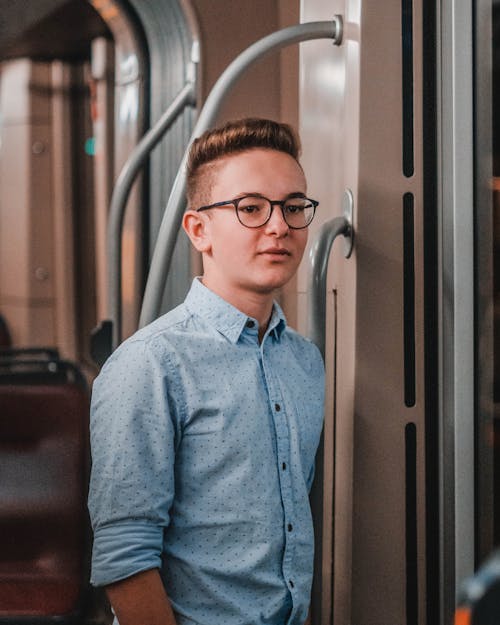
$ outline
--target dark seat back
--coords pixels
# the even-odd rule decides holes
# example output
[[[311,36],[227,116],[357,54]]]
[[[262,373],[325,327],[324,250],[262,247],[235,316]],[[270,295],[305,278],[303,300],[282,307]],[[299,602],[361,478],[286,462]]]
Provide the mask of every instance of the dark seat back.
[[[28,617],[48,618],[69,616],[77,613],[87,577],[88,531],[86,500],[88,473],[88,422],[89,402],[87,390],[80,375],[73,365],[59,361],[54,371],[37,364],[30,373],[28,365],[8,370],[0,365],[0,620]]]
[[[3,358],[0,354],[0,385],[12,384],[16,385],[39,384],[55,385],[58,384],[63,385],[72,380],[80,379],[81,375],[74,367],[65,361],[54,359],[35,360],[33,359],[25,360],[20,357],[14,358]]]
[[[59,353],[56,347],[26,347],[20,348],[4,347],[0,345],[0,362],[3,362],[17,360],[51,360],[55,361],[60,359]]]

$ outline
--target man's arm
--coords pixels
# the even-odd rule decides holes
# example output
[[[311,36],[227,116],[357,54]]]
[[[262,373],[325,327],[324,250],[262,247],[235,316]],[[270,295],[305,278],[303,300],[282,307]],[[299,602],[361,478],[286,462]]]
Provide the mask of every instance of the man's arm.
[[[105,588],[109,599],[120,625],[176,625],[174,614],[161,580],[158,569],[146,570],[128,578],[109,585]]]

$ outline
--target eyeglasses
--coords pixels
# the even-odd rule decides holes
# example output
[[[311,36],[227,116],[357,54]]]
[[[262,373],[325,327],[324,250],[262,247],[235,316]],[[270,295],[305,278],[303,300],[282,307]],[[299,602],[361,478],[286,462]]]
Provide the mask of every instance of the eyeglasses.
[[[266,224],[270,219],[275,205],[280,206],[286,224],[292,229],[301,229],[305,228],[312,222],[318,202],[309,198],[301,196],[294,197],[292,196],[282,201],[271,200],[259,195],[249,195],[231,200],[219,202],[196,209],[198,212],[210,209],[232,205],[235,209],[237,217],[242,225],[249,228],[257,228]]]

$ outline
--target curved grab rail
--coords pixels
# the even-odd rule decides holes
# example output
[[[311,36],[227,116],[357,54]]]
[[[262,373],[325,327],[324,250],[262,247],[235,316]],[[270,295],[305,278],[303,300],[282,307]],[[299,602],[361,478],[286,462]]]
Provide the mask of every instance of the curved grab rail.
[[[195,84],[194,80],[190,80],[181,90],[157,122],[143,137],[131,153],[120,173],[113,191],[110,205],[107,240],[108,264],[108,316],[112,323],[112,345],[114,349],[121,341],[121,315],[122,311],[121,300],[122,289],[121,270],[122,255],[121,244],[121,237],[126,206],[130,191],[138,174],[149,155],[186,106],[192,106],[196,105]]]
[[[343,235],[345,240],[344,251],[344,257],[349,258],[352,252],[354,232],[353,227],[353,198],[352,193],[348,188],[344,193],[342,202],[343,216],[336,217],[323,224],[316,236],[310,249],[309,256],[310,263],[308,281],[308,328],[307,335],[319,348],[323,357],[325,356],[326,319],[326,285],[328,265],[331,249],[335,240],[339,235]]]
[[[332,39],[335,44],[340,45],[342,38],[342,18],[336,15],[332,21],[325,21],[306,23],[282,29],[263,38],[252,45],[239,55],[225,70],[212,89],[201,112],[192,134],[191,140],[199,136],[213,124],[223,99],[236,81],[248,67],[268,53],[294,43],[319,39]],[[177,237],[181,224],[185,201],[187,149],[186,150],[163,217],[152,259],[144,296],[139,325],[141,327],[154,320],[159,313],[165,284],[165,279],[168,274]]]
[[[149,155],[185,108],[196,105],[196,73],[195,68],[197,60],[193,51],[192,68],[188,81],[156,123],[142,138],[132,151],[121,170],[113,190],[109,210],[107,240],[107,319],[101,321],[91,334],[91,356],[98,365],[102,365],[121,341],[122,329],[122,278],[121,273],[122,253],[121,240],[126,207],[130,192],[137,176]]]
[[[329,256],[334,241],[341,234],[345,235],[350,229],[349,223],[345,217],[341,216],[333,219],[323,224],[313,245],[310,252],[310,270],[308,294],[308,328],[307,335],[318,347],[323,357],[325,356],[325,343],[326,329],[325,325],[326,313],[326,282]]]

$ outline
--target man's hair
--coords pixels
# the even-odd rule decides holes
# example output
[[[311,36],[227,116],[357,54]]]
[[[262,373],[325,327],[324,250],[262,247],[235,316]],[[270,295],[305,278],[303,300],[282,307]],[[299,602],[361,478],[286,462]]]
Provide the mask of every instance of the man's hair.
[[[226,156],[240,153],[253,148],[265,148],[279,151],[290,155],[298,162],[300,151],[300,141],[292,127],[287,124],[271,120],[258,118],[247,118],[228,122],[221,126],[204,132],[199,138],[195,139],[190,148],[187,164],[187,198],[189,207],[194,208],[195,203],[204,201],[209,195],[210,177],[205,175],[211,169],[209,165]]]

